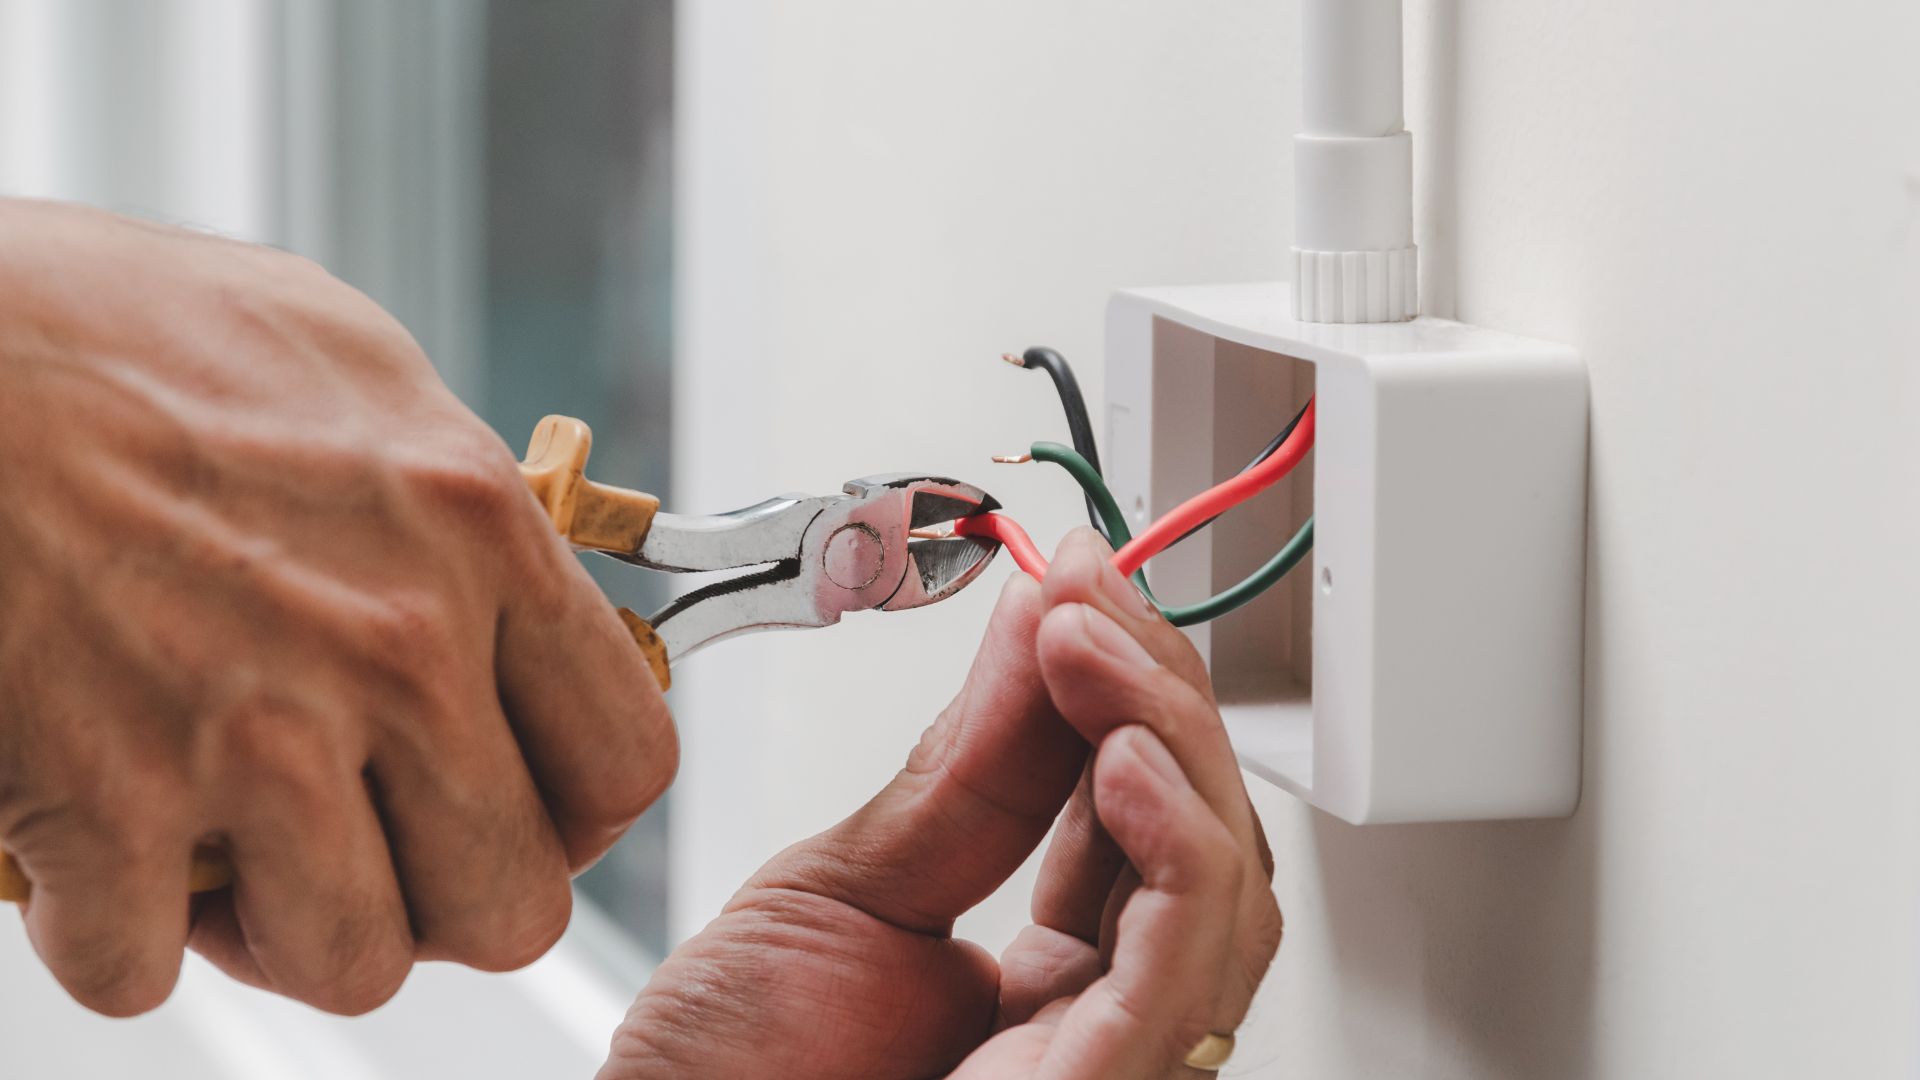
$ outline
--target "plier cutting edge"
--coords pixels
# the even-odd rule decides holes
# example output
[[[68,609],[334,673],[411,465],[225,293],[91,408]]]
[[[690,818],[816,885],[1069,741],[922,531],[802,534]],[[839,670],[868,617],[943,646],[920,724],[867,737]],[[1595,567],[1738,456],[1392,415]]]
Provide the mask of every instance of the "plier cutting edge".
[[[722,515],[683,515],[659,512],[659,501],[651,495],[599,483],[584,476],[591,447],[591,430],[581,420],[557,415],[543,418],[532,437],[521,473],[559,531],[577,550],[594,551],[646,568],[674,573],[759,568],[688,592],[646,620],[627,608],[619,611],[665,690],[676,662],[710,643],[755,630],[833,626],[848,611],[913,609],[951,597],[980,575],[1001,545],[982,537],[914,534],[1000,506],[979,487],[942,477],[910,474],[871,476],[847,482],[841,494],[822,496],[786,495]]]

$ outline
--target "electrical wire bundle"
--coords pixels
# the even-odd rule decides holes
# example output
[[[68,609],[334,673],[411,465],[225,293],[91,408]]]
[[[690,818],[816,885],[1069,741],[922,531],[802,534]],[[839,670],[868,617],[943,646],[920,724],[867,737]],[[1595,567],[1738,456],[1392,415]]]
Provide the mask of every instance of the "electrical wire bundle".
[[[1314,445],[1315,409],[1311,399],[1256,457],[1235,476],[1190,498],[1134,537],[1102,476],[1090,421],[1077,380],[1064,357],[1053,349],[1037,347],[1002,358],[1018,366],[1043,370],[1052,378],[1067,416],[1072,447],[1050,442],[1035,442],[1027,456],[994,459],[1003,462],[1041,461],[1063,467],[1083,490],[1091,523],[1116,548],[1112,564],[1131,579],[1175,626],[1187,626],[1217,618],[1240,607],[1284,578],[1312,548],[1314,523],[1312,515],[1266,564],[1237,584],[1204,601],[1180,607],[1162,605],[1148,588],[1142,568],[1149,559],[1212,524],[1220,515],[1260,493],[1288,474]],[[1002,543],[1024,572],[1043,579],[1048,564],[1023,529],[1004,514],[985,514],[956,522],[956,533],[989,537]]]

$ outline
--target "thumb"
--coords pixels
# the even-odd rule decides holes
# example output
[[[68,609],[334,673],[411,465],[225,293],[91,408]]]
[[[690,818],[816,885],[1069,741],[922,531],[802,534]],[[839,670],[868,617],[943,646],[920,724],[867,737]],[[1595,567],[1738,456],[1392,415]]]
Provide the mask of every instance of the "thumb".
[[[1039,669],[1035,642],[1042,605],[1039,585],[1023,575],[1015,575],[1004,588],[964,687],[912,751],[904,768],[879,794],[840,824],[775,856],[743,890],[785,888],[824,895],[906,929],[944,934],[957,916],[980,902],[1012,874],[1044,837],[1077,782],[1088,751],[1087,743],[1054,710]]]

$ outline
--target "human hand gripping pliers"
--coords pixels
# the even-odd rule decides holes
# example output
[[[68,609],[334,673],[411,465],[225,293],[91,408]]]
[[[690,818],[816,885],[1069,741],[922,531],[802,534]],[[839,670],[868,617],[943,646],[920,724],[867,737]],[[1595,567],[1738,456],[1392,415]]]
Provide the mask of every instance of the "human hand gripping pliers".
[[[914,534],[999,507],[994,499],[976,486],[941,477],[910,474],[871,476],[847,482],[841,494],[824,496],[784,495],[729,513],[702,516],[662,513],[652,495],[598,483],[584,476],[592,438],[585,422],[564,416],[547,416],[536,428],[520,470],[559,532],[578,550],[594,551],[649,569],[678,573],[755,568],[687,593],[647,619],[625,608],[619,610],[663,689],[670,685],[673,664],[698,649],[728,637],[759,630],[830,626],[849,611],[914,609],[952,596],[980,575],[1001,545],[982,537]]]
[[[661,513],[652,495],[594,482],[583,474],[592,445],[589,427],[578,419],[550,415],[537,426],[520,471],[559,532],[578,550],[596,551],[643,567],[670,572],[753,569],[689,592],[647,620],[625,608],[619,610],[663,690],[669,686],[673,664],[709,643],[756,630],[829,626],[851,611],[911,609],[949,598],[979,576],[1001,546],[990,539],[953,535],[917,536],[913,533],[998,508],[998,503],[977,487],[945,478],[907,474],[868,477],[848,482],[841,495],[779,497],[730,513],[700,517]],[[200,893],[232,883],[233,869],[223,852],[209,848],[194,852],[189,889]],[[0,902],[27,899],[31,886],[9,855],[0,851]]]

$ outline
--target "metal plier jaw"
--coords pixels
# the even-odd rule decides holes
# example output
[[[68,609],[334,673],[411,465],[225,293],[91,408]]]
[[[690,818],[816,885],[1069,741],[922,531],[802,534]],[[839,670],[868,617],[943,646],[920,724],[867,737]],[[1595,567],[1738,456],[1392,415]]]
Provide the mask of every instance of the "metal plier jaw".
[[[658,514],[638,553],[610,553],[641,566],[669,572],[709,571],[764,566],[756,572],[708,585],[678,598],[650,620],[673,660],[727,637],[763,629],[829,627],[849,611],[913,609],[951,596],[977,577],[996,553],[998,544],[969,537],[913,538],[909,532],[998,507],[997,501],[975,486],[942,477],[901,475],[868,477],[849,482],[840,496],[782,496],[732,513],[706,516]]]
[[[593,550],[650,569],[677,573],[759,568],[688,592],[647,620],[622,612],[665,686],[671,664],[712,642],[757,630],[832,626],[848,611],[914,609],[952,596],[978,577],[1000,548],[995,541],[974,537],[914,537],[910,533],[999,508],[999,503],[977,486],[942,477],[910,474],[873,476],[847,482],[842,494],[825,496],[786,495],[729,513],[708,516],[659,513],[652,497],[587,481],[583,472],[591,438],[585,424],[565,417],[547,417],[537,430],[522,471],[560,530],[578,549]]]

